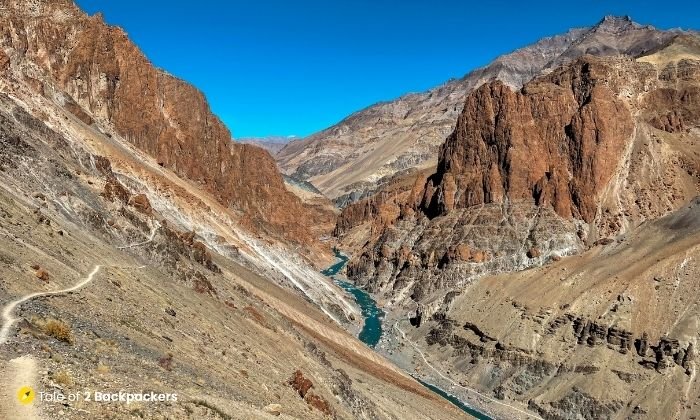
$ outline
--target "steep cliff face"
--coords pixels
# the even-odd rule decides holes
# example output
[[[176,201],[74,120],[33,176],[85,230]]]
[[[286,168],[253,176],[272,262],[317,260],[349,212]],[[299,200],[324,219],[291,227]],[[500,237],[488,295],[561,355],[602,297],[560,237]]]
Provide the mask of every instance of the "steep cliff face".
[[[283,180],[269,154],[260,148],[231,142],[231,133],[211,111],[203,95],[192,86],[154,67],[121,28],[106,25],[100,15],[88,17],[70,2],[13,2],[0,19],[0,45],[9,59],[9,69],[16,78],[31,83],[39,93],[55,101],[71,105],[69,109],[75,114],[87,112],[104,127],[112,129],[135,146],[153,156],[159,164],[191,180],[215,196],[224,204],[240,212],[244,222],[251,228],[289,241],[307,245],[315,243],[309,229],[311,217],[298,217],[309,213],[298,198],[286,191]]]
[[[607,17],[592,27],[572,30],[567,33],[548,38],[500,57],[484,68],[478,69],[457,80],[452,80],[427,92],[406,95],[394,100],[380,103],[354,113],[336,125],[304,139],[289,143],[276,157],[283,171],[311,182],[329,197],[336,199],[341,206],[364,197],[392,179],[393,175],[411,168],[423,169],[435,165],[441,144],[454,128],[468,94],[485,83],[498,80],[511,87],[518,89],[534,77],[551,71],[584,55],[606,56],[623,55],[634,57],[657,48],[676,35],[679,31],[662,31],[632,22],[628,17]]]
[[[378,223],[376,228],[380,230],[382,226],[394,221],[402,215],[413,213],[411,203],[416,202],[418,196],[422,193],[424,185],[428,177],[434,172],[433,168],[420,171],[412,171],[393,178],[368,197],[360,200],[346,207],[337,219],[334,234],[341,235],[366,222],[371,221]]]
[[[560,216],[592,222],[595,217],[600,194],[614,175],[626,146],[630,142],[634,127],[630,111],[606,82],[612,70],[609,65],[592,58],[583,58],[565,69],[528,84],[521,92],[515,92],[500,82],[485,84],[469,96],[455,129],[441,148],[437,171],[428,182],[421,207],[431,217],[445,214],[452,210],[487,203],[502,203],[506,201],[529,201],[536,205],[551,205]]]
[[[700,124],[700,88],[696,82],[700,76],[700,67],[696,64],[697,53],[700,49],[700,39],[696,36],[685,35],[677,38],[659,51],[641,58],[640,61],[650,63],[659,69],[659,79],[670,85],[654,90],[647,95],[644,101],[645,116],[650,124],[656,128],[671,133],[680,133],[696,127]]]

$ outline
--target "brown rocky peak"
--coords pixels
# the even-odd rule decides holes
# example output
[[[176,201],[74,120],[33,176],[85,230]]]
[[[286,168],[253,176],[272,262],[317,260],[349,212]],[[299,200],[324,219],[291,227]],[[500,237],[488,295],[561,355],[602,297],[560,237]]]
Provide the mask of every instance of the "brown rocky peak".
[[[456,208],[464,208],[480,204],[510,201],[530,201],[538,205],[550,204],[562,216],[579,218],[590,222],[595,216],[598,196],[613,175],[622,152],[633,131],[631,113],[605,82],[611,70],[605,62],[592,57],[584,57],[571,65],[526,85],[517,93],[499,81],[486,84],[468,96],[454,131],[441,148],[437,172],[426,184],[421,207],[430,216],[445,214]]]

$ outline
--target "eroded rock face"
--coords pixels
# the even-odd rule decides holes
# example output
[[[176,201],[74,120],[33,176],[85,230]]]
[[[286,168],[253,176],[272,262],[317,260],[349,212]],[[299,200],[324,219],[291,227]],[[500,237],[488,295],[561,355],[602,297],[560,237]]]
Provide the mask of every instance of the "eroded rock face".
[[[700,76],[700,67],[696,60],[682,59],[668,63],[660,71],[659,79],[671,85],[654,90],[646,96],[644,104],[649,123],[656,128],[671,133],[679,133],[698,125],[700,121],[700,88],[696,83]],[[700,42],[694,37],[684,36],[676,40],[677,44],[694,46],[700,49]]]
[[[537,205],[552,205],[557,213],[566,218],[576,217],[590,223],[595,216],[598,196],[610,180],[633,133],[633,124],[630,111],[605,82],[611,71],[608,65],[592,58],[584,58],[568,68],[526,85],[522,91],[516,92],[499,82],[484,85],[468,97],[456,128],[442,147],[437,171],[427,183],[421,208],[431,217],[445,214],[457,208],[465,208],[486,203],[501,203],[505,200],[530,201]]]
[[[348,274],[372,290],[388,295],[407,288],[412,292],[400,294],[426,305],[425,298],[438,303],[441,294],[463,287],[478,276],[525,269],[578,253],[591,246],[607,246],[642,222],[659,218],[679,208],[698,194],[700,183],[700,164],[697,151],[698,108],[695,103],[700,82],[700,49],[695,41],[680,37],[659,50],[637,60],[621,57],[584,57],[530,82],[517,92],[498,81],[486,84],[468,96],[455,130],[442,147],[437,169],[423,187],[403,188],[393,194],[389,185],[342,211],[336,233],[347,248],[361,244],[348,265]],[[369,222],[373,229],[363,242],[354,238]],[[662,118],[674,111],[667,126],[654,126],[654,116]],[[470,248],[472,254],[465,260],[456,251],[459,246]],[[394,213],[378,211],[389,201]],[[429,316],[437,305],[427,305]],[[385,220],[390,213],[396,215],[395,220]]]
[[[432,170],[416,171],[396,177],[384,185],[375,193],[344,208],[337,220],[334,235],[341,235],[350,231],[354,228],[368,222],[374,223],[376,230],[391,224],[400,217],[409,218],[415,213],[413,209],[415,202],[422,192],[422,188]]]
[[[471,283],[473,279],[486,274],[520,270],[570,254],[583,247],[581,240],[577,235],[575,224],[560,217],[549,207],[538,208],[531,204],[521,203],[506,205],[492,203],[465,209],[457,209],[447,215],[430,220],[420,213],[412,217],[400,217],[394,222],[378,232],[349,262],[347,268],[347,275],[373,292],[388,297],[401,295],[419,303],[442,300],[443,296],[453,290],[459,290]],[[431,316],[436,309],[432,304],[426,308],[426,316]],[[539,255],[526,255],[537,244]],[[353,235],[349,233],[342,241]]]
[[[99,14],[88,17],[70,1],[60,2],[40,2],[32,7],[27,1],[8,4],[11,10],[0,17],[0,45],[3,51],[0,61],[0,67],[9,67],[15,77],[34,87],[38,94],[51,97],[87,124],[98,123],[113,130],[135,146],[152,156],[161,165],[199,184],[224,204],[240,212],[250,228],[271,234],[295,243],[309,244],[315,241],[309,231],[310,217],[302,216],[309,213],[299,199],[287,191],[274,161],[267,152],[257,147],[232,142],[230,132],[218,118],[212,114],[204,96],[192,86],[154,67],[121,28],[106,25]]]

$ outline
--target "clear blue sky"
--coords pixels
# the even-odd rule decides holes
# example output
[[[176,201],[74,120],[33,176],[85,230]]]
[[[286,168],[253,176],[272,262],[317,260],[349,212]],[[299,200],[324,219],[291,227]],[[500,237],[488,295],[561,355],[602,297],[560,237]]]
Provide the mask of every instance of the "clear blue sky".
[[[695,1],[649,1],[591,0],[583,2],[551,1],[492,1],[436,0],[422,1],[355,0],[300,1],[282,0],[200,0],[196,1],[162,0],[76,0],[90,14],[102,11],[108,23],[122,26],[156,65],[192,83],[205,92],[215,113],[223,119],[235,136],[307,135],[331,125],[351,113],[378,101],[391,99],[408,92],[425,90],[453,77],[461,77],[471,69],[484,65],[497,56],[533,42],[542,37],[564,32],[569,28],[593,25],[606,14],[629,15],[637,22],[664,28],[678,27],[700,29],[700,8]]]

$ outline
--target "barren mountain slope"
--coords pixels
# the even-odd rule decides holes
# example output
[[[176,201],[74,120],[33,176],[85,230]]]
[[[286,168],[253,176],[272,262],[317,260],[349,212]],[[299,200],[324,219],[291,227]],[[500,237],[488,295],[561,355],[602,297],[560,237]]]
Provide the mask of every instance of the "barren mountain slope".
[[[70,1],[38,1],[14,0],[5,2],[5,9],[0,17],[0,48],[3,52],[2,65],[17,79],[23,81],[37,93],[59,103],[87,124],[98,123],[107,133],[112,131],[155,158],[159,165],[171,169],[178,174],[193,181],[212,194],[223,204],[239,212],[241,219],[250,229],[321,252],[322,248],[311,231],[309,217],[296,217],[301,214],[313,215],[313,210],[304,207],[299,199],[287,191],[273,159],[260,148],[232,142],[230,132],[210,110],[204,96],[192,86],[154,67],[121,28],[105,25],[100,14],[88,17]]]
[[[238,418],[259,418],[279,413],[298,418],[398,417],[406,408],[432,418],[455,418],[459,413],[351,336],[312,303],[271,280],[284,277],[268,262],[283,251],[254,239],[236,224],[236,217],[208,194],[147,158],[114,135],[111,139],[44,99],[33,101],[8,87],[4,79],[0,85],[0,219],[0,300],[3,314],[0,341],[0,411],[2,419],[26,418],[16,405],[17,377],[39,392],[67,394],[78,392],[141,392],[176,393],[179,400],[162,403],[106,404],[83,400],[64,403],[34,401],[32,414],[42,418]],[[313,269],[305,272],[321,295],[308,295],[322,306],[333,286],[312,277]],[[280,270],[302,270],[290,256]],[[45,123],[28,113],[28,109],[45,118]]]
[[[349,277],[374,292],[401,329],[408,330],[408,316],[419,329],[407,335],[440,365],[443,359],[442,372],[455,372],[453,379],[503,398],[521,401],[546,417],[596,416],[657,418],[665,410],[687,419],[697,413],[697,406],[685,404],[696,391],[694,369],[683,361],[697,338],[698,297],[694,293],[698,253],[697,212],[700,187],[700,43],[696,36],[680,35],[636,60],[623,56],[600,58],[587,55],[532,81],[516,92],[496,80],[469,94],[454,131],[441,148],[436,172],[420,185],[405,183],[387,200],[388,188],[343,210],[336,228],[342,246],[354,254],[348,266]],[[634,349],[634,341],[648,343],[649,352]],[[649,387],[644,404],[637,383]],[[649,396],[653,389],[667,397],[663,402]],[[402,355],[408,346],[390,350]],[[583,345],[573,345],[571,335]]]
[[[453,129],[468,93],[490,80],[499,80],[512,87],[518,88],[537,75],[587,53],[602,56],[620,54],[636,55],[657,47],[674,35],[674,31],[661,31],[634,23],[627,18],[608,17],[592,28],[570,30],[567,34],[544,39],[534,44],[498,58],[491,64],[425,93],[411,94],[392,101],[377,104],[354,114],[332,127],[305,139],[291,142],[275,156],[284,172],[310,181],[325,194],[343,206],[360,198],[386,181],[391,175],[409,168],[427,168],[436,163],[439,146]]]
[[[399,418],[407,409],[427,418],[453,418],[461,414],[346,332],[359,328],[360,312],[341,289],[319,273],[308,256],[325,256],[310,226],[319,222],[285,186],[269,155],[257,147],[232,145],[228,131],[210,114],[201,94],[186,84],[154,69],[119,29],[106,26],[99,17],[87,17],[68,0],[3,2],[0,20],[0,237],[0,398],[0,418],[129,418],[253,418],[280,415],[301,418],[320,418],[336,415],[340,418]],[[67,394],[85,391],[178,393],[179,399],[161,404],[101,404],[84,401],[57,403],[36,400],[29,413],[15,406],[18,381],[26,381],[38,392]]]
[[[428,360],[444,372],[452,372],[452,378],[502,399],[520,401],[545,418],[626,418],[649,419],[669,418],[690,419],[700,414],[700,387],[696,383],[698,332],[700,313],[698,287],[700,276],[700,199],[662,219],[645,225],[609,245],[596,247],[580,255],[561,259],[545,266],[515,273],[481,277],[460,290],[445,310],[423,320],[419,328],[410,326],[408,320],[397,320],[399,326],[428,356]]]

